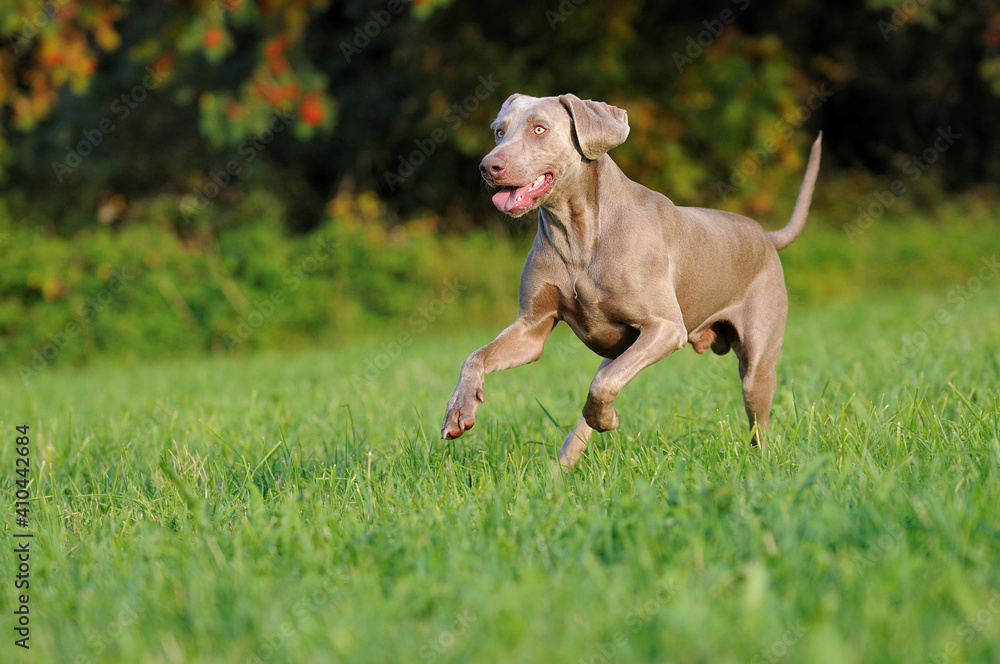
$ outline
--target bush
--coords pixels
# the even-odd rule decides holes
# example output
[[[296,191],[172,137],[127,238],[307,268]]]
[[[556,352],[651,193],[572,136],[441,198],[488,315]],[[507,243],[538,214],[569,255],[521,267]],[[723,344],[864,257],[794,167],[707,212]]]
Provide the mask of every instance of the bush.
[[[245,198],[233,209],[208,207],[179,233],[169,213],[180,203],[166,196],[142,206],[149,218],[116,229],[101,227],[65,239],[25,225],[15,227],[6,216],[0,222],[7,247],[0,271],[0,366],[15,367],[27,379],[48,365],[78,364],[95,355],[160,357],[199,352],[297,346],[382,330],[393,324],[422,329],[461,321],[477,323],[511,319],[516,312],[516,286],[512,283],[524,254],[511,240],[479,234],[464,238],[434,234],[428,224],[388,229],[381,224],[384,211],[369,198],[339,199],[330,206],[333,216],[309,235],[289,236],[283,229],[281,208],[270,196],[259,192]],[[495,266],[484,270],[487,259]],[[440,306],[458,300],[457,306]]]
[[[79,364],[95,356],[157,358],[210,351],[233,352],[343,342],[359,336],[391,339],[455,325],[500,327],[512,321],[517,309],[517,278],[527,250],[525,237],[479,231],[465,236],[437,233],[435,219],[418,219],[407,225],[387,227],[385,210],[375,195],[341,195],[329,203],[325,222],[307,235],[289,235],[283,222],[286,213],[272,195],[258,191],[231,204],[211,204],[185,222],[176,215],[181,199],[164,196],[134,204],[137,218],[116,228],[102,226],[63,238],[46,231],[38,224],[12,223],[11,207],[0,201],[0,241],[5,250],[0,266],[0,368],[14,368],[27,380],[48,365]],[[831,204],[816,206],[801,238],[781,254],[791,300],[797,304],[857,296],[878,290],[930,288],[944,291],[974,276],[1000,249],[991,205],[971,199],[944,206],[934,219],[897,205],[862,229],[848,209]],[[834,194],[851,183],[830,183]],[[767,224],[773,228],[785,222],[781,219]]]

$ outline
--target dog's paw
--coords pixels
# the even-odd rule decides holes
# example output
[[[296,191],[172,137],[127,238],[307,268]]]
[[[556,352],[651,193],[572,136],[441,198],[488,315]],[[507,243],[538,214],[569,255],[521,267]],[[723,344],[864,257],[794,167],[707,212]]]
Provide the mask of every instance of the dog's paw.
[[[587,424],[596,431],[601,432],[611,431],[619,426],[619,417],[611,402],[599,402],[589,395],[583,410],[583,416]]]
[[[478,404],[484,402],[484,393],[480,387],[473,391],[456,390],[447,407],[441,431],[442,438],[448,440],[458,438],[474,426]]]

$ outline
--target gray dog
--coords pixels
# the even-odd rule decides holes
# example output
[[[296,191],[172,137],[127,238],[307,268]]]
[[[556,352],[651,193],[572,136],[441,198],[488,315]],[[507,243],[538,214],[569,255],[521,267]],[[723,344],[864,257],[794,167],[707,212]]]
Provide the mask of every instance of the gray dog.
[[[456,390],[447,405],[441,436],[454,440],[474,425],[478,404],[484,401],[484,375],[539,360],[546,339],[558,321],[565,321],[586,346],[604,358],[591,384],[581,418],[558,452],[561,466],[573,466],[582,453],[592,432],[614,430],[619,423],[613,399],[640,371],[690,343],[698,353],[735,351],[754,442],[765,443],[759,432],[766,427],[776,384],[776,366],[787,316],[787,297],[778,250],[787,246],[800,234],[806,219],[820,163],[821,135],[815,141],[791,219],[783,230],[766,232],[752,219],[723,211],[677,206],[668,198],[628,179],[606,152],[624,141],[630,131],[624,109],[570,95],[540,98],[516,94],[506,100],[492,126],[498,144],[479,164],[485,182],[501,189],[492,198],[496,208],[517,218],[538,208],[538,230],[521,275],[518,318],[492,342],[472,353],[463,365]]]

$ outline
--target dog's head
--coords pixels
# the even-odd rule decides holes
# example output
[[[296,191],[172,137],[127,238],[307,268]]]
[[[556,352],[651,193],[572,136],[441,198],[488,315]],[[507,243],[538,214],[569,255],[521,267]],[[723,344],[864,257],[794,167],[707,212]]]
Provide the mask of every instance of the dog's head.
[[[557,195],[562,181],[574,179],[582,166],[599,158],[612,148],[624,142],[629,132],[626,111],[602,102],[582,100],[572,94],[540,98],[514,94],[504,102],[496,119],[491,125],[497,145],[481,162],[480,171],[488,184],[502,188],[493,197],[494,206],[515,217],[519,217]]]

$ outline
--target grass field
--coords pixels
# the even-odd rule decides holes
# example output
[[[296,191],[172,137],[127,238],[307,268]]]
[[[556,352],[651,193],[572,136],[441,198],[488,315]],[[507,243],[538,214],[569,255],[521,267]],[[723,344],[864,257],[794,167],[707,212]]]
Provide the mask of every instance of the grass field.
[[[986,273],[943,281],[932,291],[885,292],[821,304],[793,304],[779,374],[770,448],[749,448],[734,357],[698,357],[688,348],[645,372],[619,396],[620,429],[595,438],[576,472],[553,481],[548,473],[561,438],[579,415],[597,359],[560,327],[540,363],[489,377],[477,427],[459,441],[438,440],[442,412],[466,353],[492,338],[496,329],[419,334],[396,349],[389,338],[319,351],[47,371],[26,387],[14,373],[0,379],[0,453],[5,511],[1,601],[3,661],[124,663],[279,662],[674,662],[1000,662],[1000,279]],[[17,562],[13,553],[16,425],[31,426],[30,652],[14,647]]]

